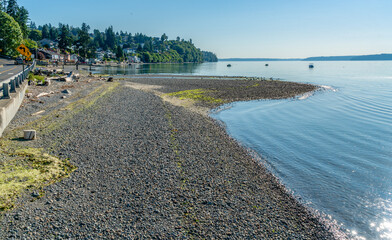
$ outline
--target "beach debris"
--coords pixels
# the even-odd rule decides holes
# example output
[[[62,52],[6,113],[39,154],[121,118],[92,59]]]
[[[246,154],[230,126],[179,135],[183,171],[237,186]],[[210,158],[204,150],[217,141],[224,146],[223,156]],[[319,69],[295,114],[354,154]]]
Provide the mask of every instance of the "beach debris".
[[[64,89],[66,90],[61,91],[61,93],[69,94],[73,94],[72,93],[69,89]]]
[[[44,92],[43,92],[39,94],[35,97],[40,98],[41,97],[50,95],[50,93]]]
[[[42,111],[39,111],[35,113],[31,114],[31,116],[35,116],[41,114],[45,112],[45,110],[40,110]]]
[[[49,79],[47,79],[45,80],[43,85],[46,86],[50,86],[51,82],[51,80]]]
[[[32,140],[36,139],[36,130],[24,130],[24,139],[27,140]]]
[[[31,93],[27,93],[24,95],[28,98],[34,97],[33,96],[33,94]]]

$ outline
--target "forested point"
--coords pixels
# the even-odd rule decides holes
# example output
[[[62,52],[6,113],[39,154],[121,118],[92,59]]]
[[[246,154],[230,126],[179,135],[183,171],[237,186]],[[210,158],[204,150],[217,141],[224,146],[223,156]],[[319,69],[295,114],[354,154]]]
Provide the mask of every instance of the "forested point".
[[[160,37],[153,37],[138,33],[133,34],[121,31],[116,33],[111,25],[102,32],[97,29],[91,30],[89,25],[84,23],[79,27],[74,27],[60,22],[57,27],[50,24],[37,26],[33,21],[29,22],[29,13],[27,9],[18,5],[16,0],[0,0],[0,11],[2,14],[2,19],[7,19],[7,21],[0,21],[0,29],[4,29],[0,34],[0,54],[11,56],[16,56],[19,54],[13,49],[23,42],[30,49],[39,47],[57,50],[65,54],[76,54],[85,59],[95,59],[100,53],[104,53],[102,60],[114,60],[123,61],[130,57],[138,57],[142,62],[149,63],[178,63],[191,62],[198,63],[206,61],[209,62],[214,62],[218,60],[214,53],[203,51],[193,45],[192,39],[186,40],[177,37],[173,40],[169,40],[165,33]],[[47,44],[49,42],[54,45],[54,46]],[[14,21],[10,20],[10,16]]]

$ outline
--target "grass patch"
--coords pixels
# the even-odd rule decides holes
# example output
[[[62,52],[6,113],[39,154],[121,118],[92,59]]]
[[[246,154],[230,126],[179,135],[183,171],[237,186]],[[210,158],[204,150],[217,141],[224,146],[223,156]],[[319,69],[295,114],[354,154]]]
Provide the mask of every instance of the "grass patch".
[[[44,81],[45,79],[45,77],[44,76],[36,75],[32,74],[34,73],[29,73],[28,78],[28,80],[37,81]]]
[[[209,93],[214,92],[213,90],[197,89],[192,89],[194,90],[187,90],[176,92],[170,93],[166,95],[176,97],[183,100],[184,99],[190,99],[192,100],[205,102],[212,103],[223,103],[225,102],[221,99],[214,98],[210,96],[206,95]]]
[[[30,142],[19,141],[15,141],[22,130],[28,128],[35,129],[42,135],[49,134],[54,130],[60,127],[77,113],[87,108],[91,108],[97,100],[115,89],[120,83],[111,83],[109,84],[104,84],[93,91],[86,96],[68,105],[65,108],[53,111],[51,113],[36,120],[16,128],[5,135],[0,141],[0,213],[15,207],[15,202],[18,197],[28,190],[41,189],[40,194],[44,187],[60,180],[67,176],[76,169],[68,160],[59,158],[49,154],[42,148],[38,148],[26,147]],[[45,147],[54,146],[57,142],[51,142],[50,144],[46,143],[38,144],[40,145],[45,144]]]
[[[62,178],[67,176],[77,168],[73,167],[67,160],[63,160],[45,153],[43,149],[31,148],[21,148],[8,152],[3,149],[0,153],[4,156],[8,156],[10,160],[0,163],[0,211],[2,211],[13,208],[16,198],[23,192],[28,189],[38,189],[55,182]]]

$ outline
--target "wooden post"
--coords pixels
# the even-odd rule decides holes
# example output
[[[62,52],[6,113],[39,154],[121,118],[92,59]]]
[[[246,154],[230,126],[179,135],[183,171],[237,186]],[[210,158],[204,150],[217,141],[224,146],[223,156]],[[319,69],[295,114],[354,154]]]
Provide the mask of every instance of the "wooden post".
[[[36,139],[36,131],[34,130],[24,130],[24,139],[27,140],[32,140]]]

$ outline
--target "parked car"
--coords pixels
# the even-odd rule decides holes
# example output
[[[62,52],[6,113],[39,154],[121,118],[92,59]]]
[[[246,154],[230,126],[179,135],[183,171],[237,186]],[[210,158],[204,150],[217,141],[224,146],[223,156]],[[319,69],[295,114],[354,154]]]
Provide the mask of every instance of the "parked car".
[[[21,58],[16,58],[14,64],[17,65],[25,63],[23,62],[25,61]]]

